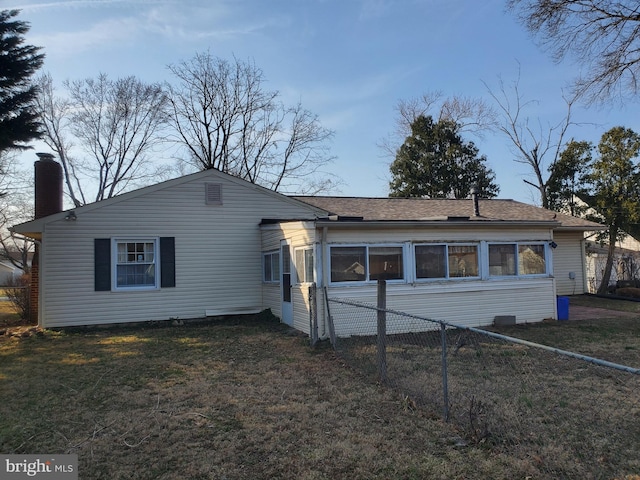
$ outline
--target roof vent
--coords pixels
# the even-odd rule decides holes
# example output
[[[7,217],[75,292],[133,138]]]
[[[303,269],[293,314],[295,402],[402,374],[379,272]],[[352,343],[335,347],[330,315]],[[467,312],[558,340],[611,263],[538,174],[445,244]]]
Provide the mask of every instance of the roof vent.
[[[217,183],[205,183],[205,205],[222,205],[222,185]]]
[[[473,216],[476,217],[480,216],[479,207],[479,198],[478,200],[479,189],[477,185],[473,185],[470,192],[473,204]]]

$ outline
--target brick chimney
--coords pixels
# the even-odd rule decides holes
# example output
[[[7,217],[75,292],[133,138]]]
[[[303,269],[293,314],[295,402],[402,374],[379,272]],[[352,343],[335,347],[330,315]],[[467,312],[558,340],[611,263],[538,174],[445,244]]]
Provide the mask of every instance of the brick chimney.
[[[54,160],[54,156],[49,153],[37,153],[38,159],[34,165],[35,187],[35,219],[45,217],[62,211],[63,195],[63,181],[62,168],[60,164]],[[39,298],[39,255],[40,245],[36,243],[31,267],[30,292],[30,311],[31,321],[38,322]]]

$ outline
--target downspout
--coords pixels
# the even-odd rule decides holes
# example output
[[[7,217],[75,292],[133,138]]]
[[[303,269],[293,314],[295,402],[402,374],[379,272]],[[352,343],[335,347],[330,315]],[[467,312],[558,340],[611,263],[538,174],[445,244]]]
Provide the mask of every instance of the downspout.
[[[588,285],[587,270],[586,264],[587,260],[586,255],[586,240],[584,237],[584,231],[583,233],[583,237],[580,243],[581,249],[581,258],[582,280],[582,290],[581,294],[589,293]],[[574,295],[575,293],[575,283],[574,285]]]
[[[38,326],[43,327],[43,322],[45,309],[42,300],[42,290],[43,292],[42,284],[44,276],[44,269],[41,268],[40,255],[42,248],[42,240],[31,239],[34,243],[34,255],[32,258],[32,262],[31,275],[33,275],[33,262],[36,261],[37,275],[37,283],[38,285],[36,298],[34,299],[37,303],[36,318]],[[43,228],[42,237],[44,239],[44,226]],[[35,255],[35,250],[38,250],[38,256]]]
[[[328,226],[322,227],[321,240],[321,257],[320,259],[322,267],[321,269],[322,273],[321,284],[320,286],[324,296],[326,291],[324,287],[328,285],[327,263],[326,261],[328,249],[327,244]],[[327,307],[327,302],[325,298],[322,303],[323,319],[321,323],[322,327],[319,337],[320,340],[325,340],[329,338],[328,327],[328,317],[329,313]]]

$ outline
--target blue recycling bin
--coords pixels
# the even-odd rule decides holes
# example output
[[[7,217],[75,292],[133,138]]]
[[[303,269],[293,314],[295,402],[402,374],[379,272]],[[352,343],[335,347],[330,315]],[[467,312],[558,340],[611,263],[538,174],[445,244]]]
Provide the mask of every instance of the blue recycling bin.
[[[569,320],[569,297],[557,296],[557,319],[560,321],[564,321]]]

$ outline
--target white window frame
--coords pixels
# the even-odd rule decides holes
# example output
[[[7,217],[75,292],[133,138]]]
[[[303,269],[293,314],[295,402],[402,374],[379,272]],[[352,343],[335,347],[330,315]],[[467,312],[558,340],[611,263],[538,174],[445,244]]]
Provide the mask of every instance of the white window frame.
[[[483,253],[480,243],[470,242],[420,242],[412,244],[412,248],[411,252],[413,261],[413,271],[412,273],[416,282],[426,282],[424,283],[443,281],[464,281],[477,280],[482,278],[482,267],[483,263],[482,259]],[[416,255],[416,248],[422,246],[445,246],[445,277],[434,277],[432,278],[418,277],[417,267],[418,263]],[[450,275],[449,260],[449,247],[459,247],[457,246],[470,247],[475,247],[477,254],[477,262],[476,266],[478,274],[474,276],[469,276],[459,277]]]
[[[112,280],[112,289],[115,291],[129,291],[156,290],[160,288],[161,273],[160,270],[160,258],[159,237],[122,237],[112,239],[112,253],[111,258]],[[118,285],[118,267],[129,265],[142,265],[153,265],[154,273],[154,283],[142,285]],[[146,261],[136,262],[120,262],[118,256],[118,245],[128,243],[153,243],[153,260],[150,262]]]
[[[400,248],[402,256],[402,278],[398,279],[391,279],[385,280],[389,283],[407,283],[408,273],[407,275],[409,264],[407,254],[407,243],[376,243],[372,244],[332,244],[328,245],[329,249],[327,261],[328,274],[329,285],[359,285],[375,283],[378,281],[370,279],[369,252],[370,248]],[[333,281],[331,276],[332,248],[365,248],[365,280],[341,281]]]
[[[488,278],[497,279],[505,279],[541,277],[547,277],[551,275],[550,270],[550,249],[548,241],[510,241],[496,242],[492,241],[490,242],[486,242],[486,252],[485,256],[486,260],[486,270]],[[492,275],[490,271],[489,262],[489,249],[491,245],[515,245],[515,275]],[[538,245],[543,246],[545,267],[545,272],[532,274],[520,274],[520,257],[519,252],[521,246],[526,246],[528,245]]]
[[[306,284],[313,283],[315,280],[314,263],[315,265],[315,252],[313,246],[308,245],[306,246],[294,248],[294,260],[296,279],[296,284]],[[302,264],[299,266],[298,256],[301,251],[302,257]],[[300,272],[304,273],[304,278],[300,280]],[[310,259],[311,265],[306,264]],[[307,258],[310,253],[311,259]],[[311,269],[309,272],[309,266]]]
[[[262,257],[262,279],[263,283],[270,284],[280,284],[280,268],[281,270],[280,261],[280,250],[272,250],[274,251],[263,252]],[[267,280],[266,275],[267,271],[265,266],[270,265],[270,278]]]

